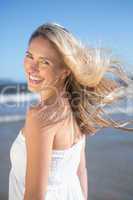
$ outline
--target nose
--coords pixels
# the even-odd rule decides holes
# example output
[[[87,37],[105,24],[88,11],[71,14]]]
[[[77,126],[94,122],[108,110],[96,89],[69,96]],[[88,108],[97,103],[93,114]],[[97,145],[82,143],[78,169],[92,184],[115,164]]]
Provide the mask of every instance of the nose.
[[[33,62],[32,64],[31,62],[30,69],[34,72],[35,71],[39,71],[39,69],[38,62]]]

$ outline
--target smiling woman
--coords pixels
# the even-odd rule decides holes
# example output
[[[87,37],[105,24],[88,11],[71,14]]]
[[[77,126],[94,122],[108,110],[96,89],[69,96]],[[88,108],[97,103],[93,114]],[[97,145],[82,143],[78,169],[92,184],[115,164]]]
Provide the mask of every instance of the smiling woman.
[[[9,200],[83,200],[87,200],[88,196],[87,173],[85,154],[85,136],[95,134],[100,128],[111,127],[129,130],[123,122],[119,123],[112,120],[104,118],[104,105],[109,105],[123,97],[123,87],[116,81],[104,76],[106,72],[110,72],[119,76],[124,81],[127,88],[132,82],[120,68],[120,63],[110,57],[106,53],[103,49],[96,49],[90,48],[84,45],[73,36],[68,30],[56,23],[46,23],[37,28],[30,37],[28,46],[24,60],[24,67],[28,85],[30,91],[39,93],[41,98],[37,105],[31,106],[27,112],[23,133],[19,134],[12,146],[11,151],[11,159],[12,167],[9,178]]]
[[[45,39],[41,36],[34,38],[31,43],[30,42],[27,52],[26,50],[26,55],[24,61],[25,70],[29,89],[33,91],[43,91],[41,92],[41,96],[46,93],[44,91],[44,85],[46,89],[46,84],[48,88],[48,83],[50,87],[54,86],[54,81],[58,80],[57,77],[63,70],[63,65],[61,62],[60,55],[56,49],[54,48],[52,43],[47,39]],[[62,69],[61,67],[62,64]]]

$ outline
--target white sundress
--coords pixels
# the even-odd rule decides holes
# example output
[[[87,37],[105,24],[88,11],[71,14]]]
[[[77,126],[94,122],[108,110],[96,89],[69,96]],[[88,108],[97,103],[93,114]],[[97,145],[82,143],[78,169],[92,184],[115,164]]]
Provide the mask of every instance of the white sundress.
[[[77,170],[79,165],[82,146],[85,141],[85,135],[83,135],[82,139],[81,139],[75,144],[71,147],[67,149],[61,150],[57,150],[53,149],[50,169],[49,172],[47,190],[45,197],[45,200],[85,200],[78,175],[77,174]],[[24,196],[25,186],[26,162],[26,149],[25,138],[23,134],[21,129],[19,133],[16,138],[13,142],[10,149],[10,154],[11,168],[9,174],[9,181],[8,200],[23,200]]]

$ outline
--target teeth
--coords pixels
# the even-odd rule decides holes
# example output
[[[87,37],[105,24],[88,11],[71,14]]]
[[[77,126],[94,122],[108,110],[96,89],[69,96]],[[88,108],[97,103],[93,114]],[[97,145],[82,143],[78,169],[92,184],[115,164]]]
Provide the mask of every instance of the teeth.
[[[30,75],[31,76],[29,76],[31,80],[41,81],[41,79],[39,79],[36,77],[34,77]]]

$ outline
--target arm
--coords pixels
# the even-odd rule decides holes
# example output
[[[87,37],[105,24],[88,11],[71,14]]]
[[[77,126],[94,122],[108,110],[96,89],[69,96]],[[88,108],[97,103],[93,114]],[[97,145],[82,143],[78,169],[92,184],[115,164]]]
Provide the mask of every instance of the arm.
[[[77,173],[78,176],[80,181],[81,187],[85,197],[85,200],[87,200],[88,196],[88,186],[87,171],[86,163],[85,150],[85,143],[84,141],[81,152],[81,157],[80,162]]]
[[[48,181],[49,165],[50,167],[52,149],[55,132],[53,131],[49,133],[46,131],[50,129],[45,130],[45,132],[40,130],[39,122],[35,116],[37,111],[33,110],[35,111],[30,111],[27,113],[25,130],[26,132],[26,140],[27,160],[26,172],[25,183],[25,187],[24,200],[44,200],[45,198],[47,187]]]

